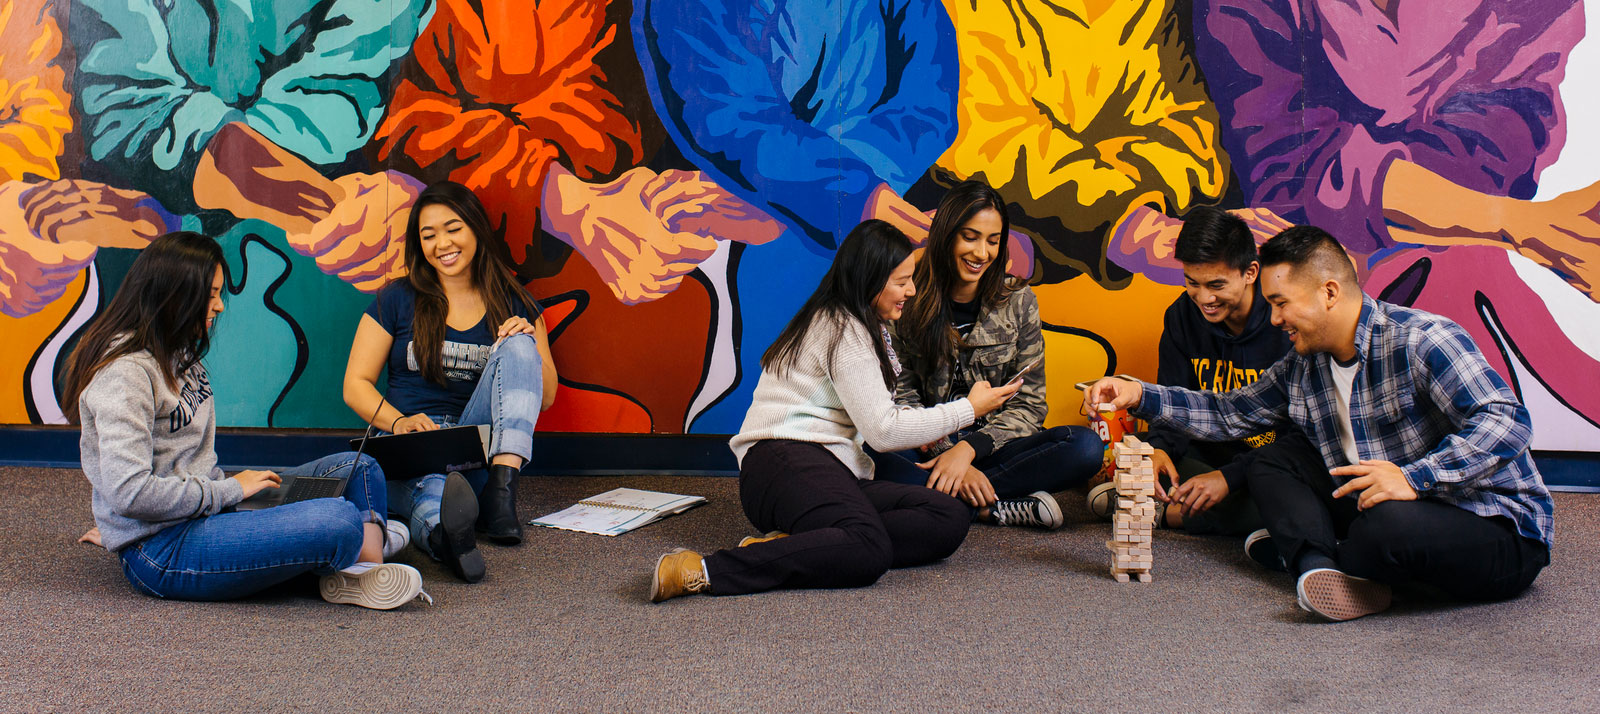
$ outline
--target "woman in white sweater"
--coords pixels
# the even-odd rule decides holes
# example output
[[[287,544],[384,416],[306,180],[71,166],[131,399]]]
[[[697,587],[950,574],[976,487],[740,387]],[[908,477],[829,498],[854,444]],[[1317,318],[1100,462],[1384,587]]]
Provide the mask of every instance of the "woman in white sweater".
[[[946,436],[1001,406],[1018,388],[977,382],[966,397],[928,408],[897,407],[892,392],[899,366],[890,348],[887,329],[914,293],[912,245],[901,231],[878,219],[858,225],[842,243],[823,281],[763,356],[762,372],[742,429],[729,443],[739,461],[741,498],[747,518],[766,535],[704,557],[687,550],[674,550],[658,559],[649,597],[655,602],[690,593],[741,594],[780,588],[858,587],[873,584],[887,569],[931,563],[952,554],[965,538],[970,519],[966,506],[955,498],[931,489],[873,480],[874,465],[862,447],[863,441],[882,453],[912,448]]]
[[[154,597],[190,600],[223,600],[241,597],[309,572],[322,576],[321,593],[326,600],[378,609],[395,608],[421,595],[421,575],[408,565],[383,562],[385,542],[385,480],[372,457],[340,453],[284,472],[299,477],[346,471],[350,474],[342,498],[310,499],[255,511],[236,511],[233,506],[263,490],[277,488],[282,478],[272,471],[241,471],[229,477],[218,467],[215,449],[215,401],[203,360],[215,321],[223,310],[224,271],[222,249],[212,238],[184,231],[161,236],[142,251],[104,312],[90,325],[71,356],[63,393],[66,415],[81,426],[81,468],[91,484],[95,528],[84,538],[118,555],[125,576],[136,590]]]

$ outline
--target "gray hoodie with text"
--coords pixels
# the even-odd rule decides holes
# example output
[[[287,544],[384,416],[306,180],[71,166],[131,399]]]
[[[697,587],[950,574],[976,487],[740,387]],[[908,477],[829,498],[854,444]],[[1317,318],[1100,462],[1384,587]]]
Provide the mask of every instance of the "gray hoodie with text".
[[[218,469],[214,447],[215,409],[207,371],[198,363],[180,378],[176,391],[168,386],[156,361],[148,351],[140,351],[114,360],[96,373],[80,397],[82,469],[93,487],[92,508],[105,547],[112,553],[184,520],[214,515],[242,500],[242,484]]]

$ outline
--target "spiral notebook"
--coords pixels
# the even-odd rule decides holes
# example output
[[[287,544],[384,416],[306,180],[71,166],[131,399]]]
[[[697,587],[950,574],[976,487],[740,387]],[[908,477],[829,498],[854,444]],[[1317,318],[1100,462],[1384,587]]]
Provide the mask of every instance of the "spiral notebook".
[[[613,536],[636,529],[665,517],[677,514],[707,501],[704,497],[666,493],[625,488],[618,488],[581,501],[567,509],[532,520],[528,524],[559,529]]]

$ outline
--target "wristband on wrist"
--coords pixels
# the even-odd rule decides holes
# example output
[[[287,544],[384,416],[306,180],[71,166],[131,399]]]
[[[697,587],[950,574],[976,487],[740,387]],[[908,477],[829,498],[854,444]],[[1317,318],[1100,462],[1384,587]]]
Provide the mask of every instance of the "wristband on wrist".
[[[391,426],[389,430],[391,433],[395,433],[395,427],[400,419],[404,418],[404,414],[398,416],[392,421]]]

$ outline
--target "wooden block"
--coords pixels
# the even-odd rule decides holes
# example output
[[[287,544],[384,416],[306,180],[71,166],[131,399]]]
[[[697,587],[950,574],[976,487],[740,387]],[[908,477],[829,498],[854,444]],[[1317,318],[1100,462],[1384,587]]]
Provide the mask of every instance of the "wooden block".
[[[1119,583],[1129,583],[1129,575],[1125,573],[1113,573],[1115,580]]]
[[[1153,581],[1153,578],[1151,574],[1147,572],[1137,574],[1137,578],[1139,582],[1144,583],[1149,583]]]

